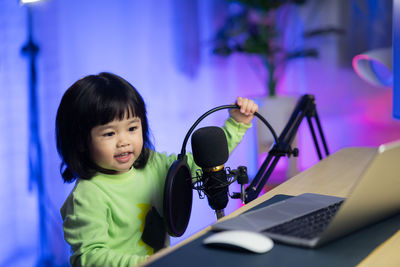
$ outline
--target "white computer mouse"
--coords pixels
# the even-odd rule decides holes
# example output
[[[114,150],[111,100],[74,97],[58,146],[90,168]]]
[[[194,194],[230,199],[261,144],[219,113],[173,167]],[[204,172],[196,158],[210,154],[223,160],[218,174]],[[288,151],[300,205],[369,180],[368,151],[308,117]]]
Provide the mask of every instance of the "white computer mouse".
[[[230,230],[216,233],[210,236],[203,240],[203,243],[207,245],[218,246],[226,248],[232,248],[241,249],[257,253],[265,253],[272,249],[273,245],[273,241],[268,237],[260,233],[248,231],[236,230]]]

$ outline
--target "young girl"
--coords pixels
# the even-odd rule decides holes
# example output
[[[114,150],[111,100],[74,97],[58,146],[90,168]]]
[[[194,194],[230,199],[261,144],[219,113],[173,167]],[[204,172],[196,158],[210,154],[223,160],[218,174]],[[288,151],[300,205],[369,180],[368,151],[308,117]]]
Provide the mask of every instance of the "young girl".
[[[57,150],[62,160],[61,171],[64,182],[76,182],[75,186],[63,205],[61,211],[65,239],[71,247],[72,253],[70,260],[71,266],[133,266],[144,261],[154,250],[141,240],[146,214],[153,206],[161,212],[164,180],[171,164],[177,159],[177,155],[168,155],[154,151],[153,146],[149,138],[149,129],[144,101],[135,88],[123,78],[110,73],[101,73],[97,75],[90,75],[79,80],[66,91],[59,106],[56,119]],[[223,128],[226,134],[230,153],[235,148],[248,128],[258,107],[253,101],[238,97],[237,104],[242,108],[230,110],[230,115]],[[193,172],[198,168],[194,163],[192,155],[188,152],[188,164]]]

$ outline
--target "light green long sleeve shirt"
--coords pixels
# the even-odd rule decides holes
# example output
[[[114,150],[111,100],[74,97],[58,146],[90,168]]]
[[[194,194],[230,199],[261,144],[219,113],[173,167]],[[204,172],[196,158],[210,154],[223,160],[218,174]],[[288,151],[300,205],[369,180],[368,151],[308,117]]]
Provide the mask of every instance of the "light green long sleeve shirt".
[[[123,174],[111,175],[99,173],[90,180],[79,179],[61,209],[65,239],[71,247],[72,254],[70,260],[71,266],[133,266],[146,260],[148,256],[153,254],[153,249],[144,243],[141,239],[146,215],[153,205],[161,214],[165,178],[170,166],[177,158],[176,154],[168,155],[153,151],[145,168],[141,169],[133,169]],[[227,137],[229,153],[233,150],[241,140],[249,126],[237,122],[229,118],[223,127]],[[192,155],[188,153],[188,163],[193,173],[198,168],[194,163]]]

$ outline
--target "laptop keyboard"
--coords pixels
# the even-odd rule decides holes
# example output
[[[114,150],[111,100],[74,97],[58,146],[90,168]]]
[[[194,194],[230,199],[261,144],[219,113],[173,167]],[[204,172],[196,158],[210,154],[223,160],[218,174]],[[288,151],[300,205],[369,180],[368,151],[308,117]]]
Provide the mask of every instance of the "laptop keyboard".
[[[343,201],[339,202],[331,205],[313,212],[305,215],[284,223],[265,230],[263,232],[296,237],[301,238],[307,239],[311,239],[318,236],[327,226],[339,208]]]

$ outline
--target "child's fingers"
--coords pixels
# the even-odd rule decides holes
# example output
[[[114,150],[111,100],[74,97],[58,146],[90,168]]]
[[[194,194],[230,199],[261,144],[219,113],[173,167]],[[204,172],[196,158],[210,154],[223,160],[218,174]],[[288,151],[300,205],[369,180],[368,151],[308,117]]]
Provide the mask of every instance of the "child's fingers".
[[[236,100],[236,104],[240,107],[239,112],[247,116],[254,114],[257,110],[258,112],[258,106],[253,100],[246,98],[238,97]]]
[[[249,110],[248,112],[249,104],[249,100],[247,98],[243,98],[241,102],[240,108],[240,112],[246,115],[250,115],[248,114]]]
[[[242,103],[243,98],[241,97],[237,97],[236,102],[236,103],[239,107],[243,104]]]
[[[251,99],[252,104],[250,110],[251,114],[253,114],[258,111],[258,105],[252,100]]]

